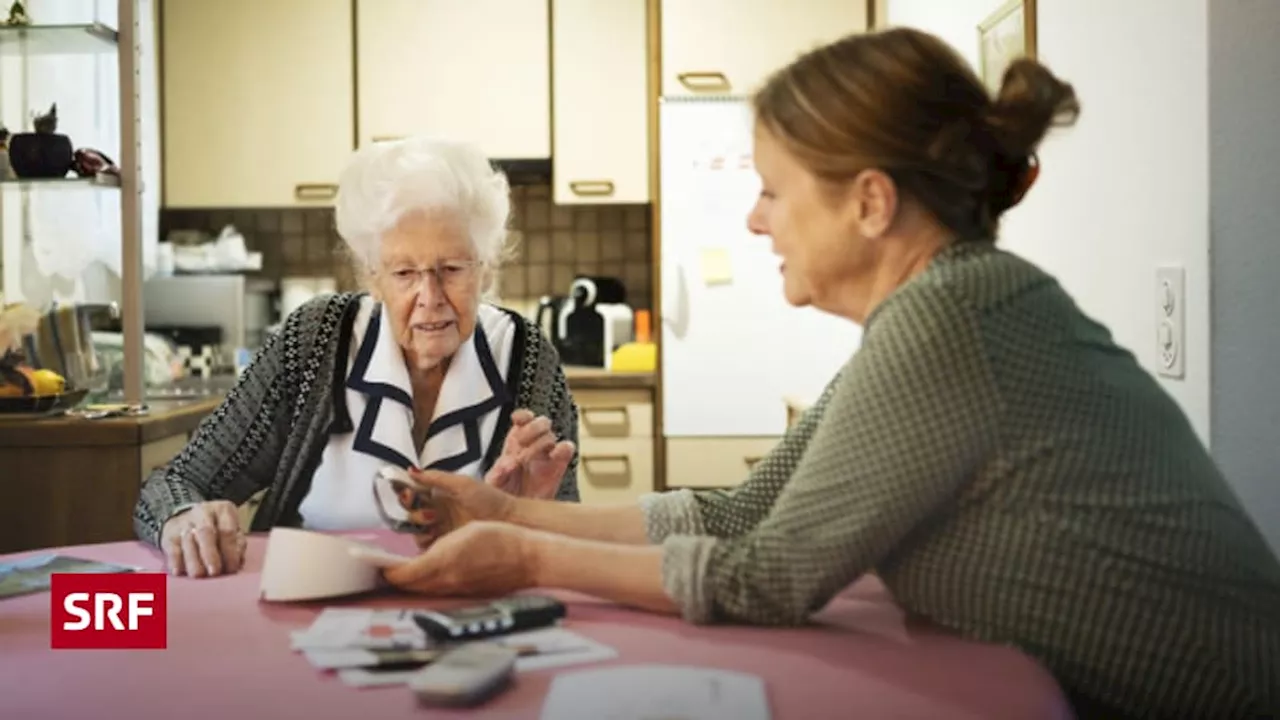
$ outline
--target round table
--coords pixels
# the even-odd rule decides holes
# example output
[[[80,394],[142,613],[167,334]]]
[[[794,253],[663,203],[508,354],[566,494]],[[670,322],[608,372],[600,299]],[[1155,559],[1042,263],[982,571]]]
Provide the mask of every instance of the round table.
[[[115,719],[162,717],[219,720],[300,716],[310,720],[421,717],[537,718],[554,674],[610,664],[665,663],[711,667],[757,674],[765,680],[773,719],[876,718],[1051,720],[1073,716],[1057,684],[1042,667],[1014,649],[967,642],[932,630],[907,626],[881,585],[872,577],[856,583],[815,617],[814,627],[790,629],[689,625],[678,618],[625,609],[593,598],[551,590],[569,605],[564,627],[616,648],[619,657],[611,661],[520,673],[513,688],[477,709],[423,710],[405,687],[353,688],[318,670],[290,647],[289,632],[307,627],[325,606],[393,607],[443,606],[448,604],[390,592],[376,597],[293,604],[261,603],[257,597],[266,537],[250,536],[245,569],[237,574],[210,579],[168,578],[168,648],[164,650],[50,650],[50,595],[46,592],[0,600],[0,716],[17,720]],[[0,562],[50,552],[162,570],[160,554],[138,542],[124,542],[50,549],[5,556]],[[403,536],[383,536],[378,542],[396,553],[410,551],[411,543]]]

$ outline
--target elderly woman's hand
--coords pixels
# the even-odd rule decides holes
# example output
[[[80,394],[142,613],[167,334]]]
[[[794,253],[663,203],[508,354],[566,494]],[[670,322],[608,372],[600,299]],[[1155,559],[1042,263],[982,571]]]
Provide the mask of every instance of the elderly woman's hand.
[[[536,572],[526,538],[529,532],[517,526],[493,522],[474,522],[442,537],[423,553],[408,561],[385,569],[384,576],[389,583],[402,589],[430,596],[501,596],[533,586]],[[472,485],[484,486],[471,480]]]
[[[242,567],[247,540],[241,530],[238,511],[233,503],[223,500],[198,503],[170,519],[163,525],[159,544],[165,554],[170,572],[175,575],[187,575],[191,577],[201,577],[235,573]]]
[[[553,432],[551,420],[545,416],[539,417],[527,410],[522,409],[512,413],[512,426],[506,437],[502,454],[485,477],[487,483],[515,496],[545,499],[554,499],[564,475],[577,450],[573,441],[558,441]]]

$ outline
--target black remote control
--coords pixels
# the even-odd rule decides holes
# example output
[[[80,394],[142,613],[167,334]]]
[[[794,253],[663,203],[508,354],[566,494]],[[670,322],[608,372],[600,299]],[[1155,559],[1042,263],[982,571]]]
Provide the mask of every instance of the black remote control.
[[[564,604],[551,597],[536,595],[517,595],[497,600],[487,604],[450,610],[413,610],[413,620],[433,640],[440,642],[454,642],[478,639],[514,633],[553,625],[567,614]]]

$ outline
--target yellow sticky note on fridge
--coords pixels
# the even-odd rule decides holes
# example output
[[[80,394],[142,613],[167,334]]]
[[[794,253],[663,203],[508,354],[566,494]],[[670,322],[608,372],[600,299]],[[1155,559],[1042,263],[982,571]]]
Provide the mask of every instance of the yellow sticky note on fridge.
[[[730,284],[733,278],[731,260],[729,250],[722,248],[703,248],[701,255],[701,272],[703,283],[708,286]]]

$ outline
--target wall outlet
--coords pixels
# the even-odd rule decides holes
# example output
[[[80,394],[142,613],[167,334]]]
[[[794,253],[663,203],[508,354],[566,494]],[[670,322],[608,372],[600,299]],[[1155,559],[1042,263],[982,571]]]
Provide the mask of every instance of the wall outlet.
[[[1185,375],[1186,336],[1185,331],[1185,269],[1178,266],[1157,267],[1155,288],[1157,369],[1159,376],[1181,380]]]

